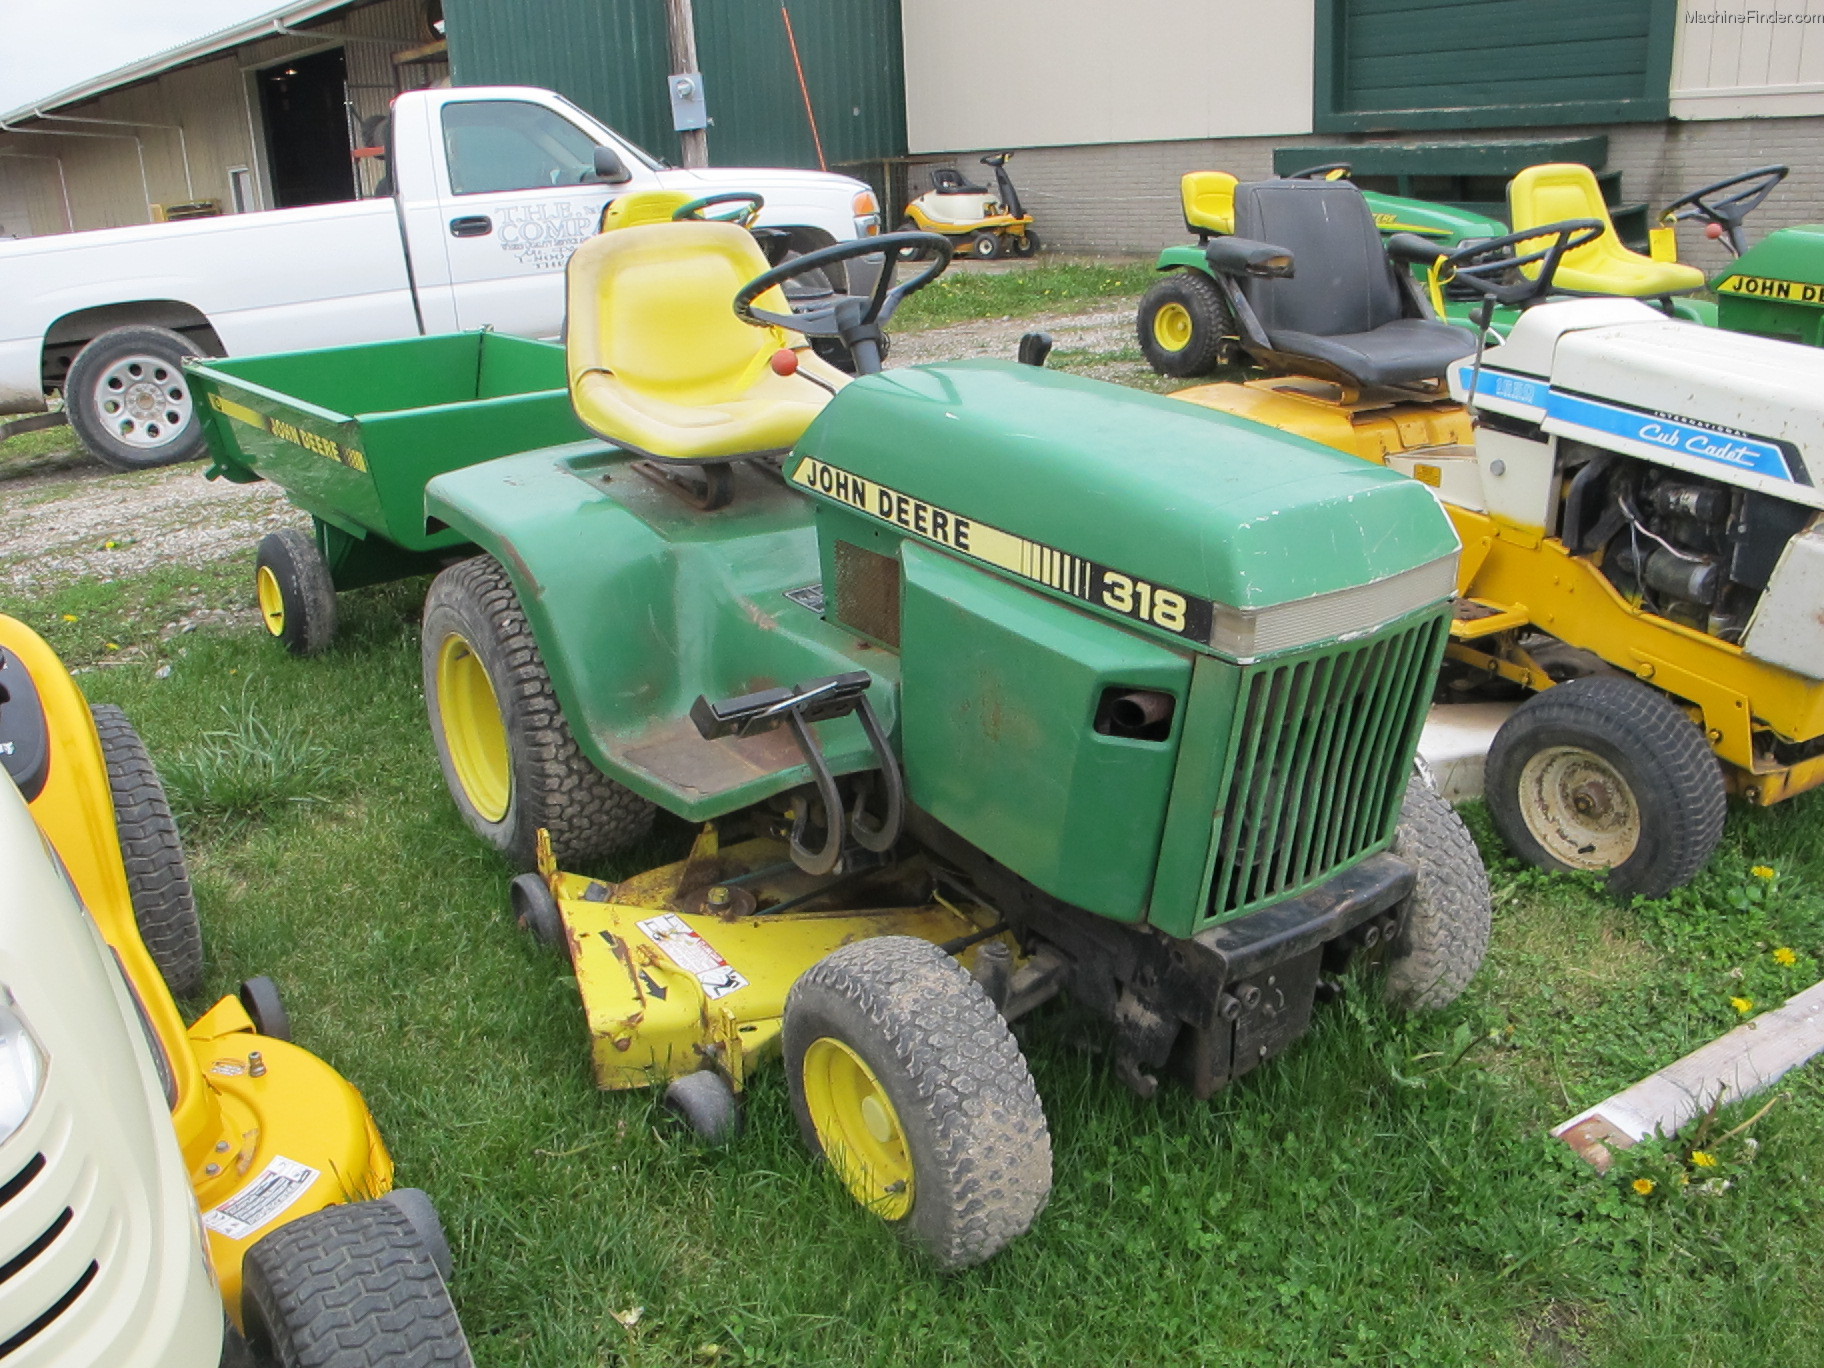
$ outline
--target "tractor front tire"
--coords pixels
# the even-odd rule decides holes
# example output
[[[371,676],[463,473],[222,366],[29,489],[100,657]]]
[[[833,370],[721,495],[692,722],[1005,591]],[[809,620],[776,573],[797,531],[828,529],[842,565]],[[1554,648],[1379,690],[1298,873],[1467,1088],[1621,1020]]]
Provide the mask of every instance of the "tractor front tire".
[[[423,681],[431,728],[447,785],[469,827],[523,871],[535,867],[537,832],[548,829],[558,863],[571,867],[592,865],[642,839],[652,827],[654,805],[600,772],[581,751],[566,720],[523,609],[502,565],[485,554],[466,560],[439,573],[426,598],[423,618],[422,653]]]
[[[1486,761],[1485,795],[1496,826],[1512,850],[1526,862],[1545,869],[1607,871],[1606,887],[1616,895],[1658,898],[1689,881],[1708,862],[1721,838],[1726,812],[1726,790],[1722,770],[1701,729],[1667,696],[1630,678],[1599,676],[1566,681],[1528,700],[1499,728]]]
[[[287,1223],[257,1242],[245,1256],[242,1310],[255,1361],[281,1368],[469,1368],[473,1361],[437,1260],[406,1209],[384,1199],[328,1207]]]
[[[1486,952],[1492,927],[1492,906],[1485,866],[1467,827],[1451,805],[1416,773],[1408,782],[1392,851],[1416,870],[1417,884],[1398,909],[1399,925],[1383,961],[1383,995],[1391,1005],[1410,1011],[1438,1010],[1455,1001],[1478,971]]]
[[[1030,1228],[1049,1197],[1052,1175],[1050,1136],[1033,1080],[1012,1034],[984,990],[956,961],[928,941],[887,935],[843,946],[815,965],[793,985],[784,1012],[783,1045],[791,1101],[808,1147],[834,1169],[849,1193],[947,1271],[980,1264]]]
[[[1218,286],[1206,275],[1193,269],[1174,270],[1147,291],[1139,306],[1137,321],[1138,342],[1147,362],[1157,373],[1176,378],[1202,377],[1215,371],[1224,339],[1236,331],[1232,313]]]
[[[309,656],[326,649],[335,636],[337,624],[336,593],[331,573],[314,537],[299,528],[285,528],[264,537],[259,544],[256,561],[255,589],[262,622],[268,633],[294,655]]]
[[[182,334],[158,326],[136,325],[112,329],[89,341],[73,359],[63,386],[68,420],[85,449],[106,465],[122,471],[143,470],[187,461],[202,454],[206,437],[182,360],[202,354],[199,348]]]
[[[186,998],[202,990],[204,976],[204,951],[201,927],[182,846],[162,783],[141,738],[120,708],[112,705],[96,705],[92,709],[107,771],[130,898],[139,935],[173,995]]]

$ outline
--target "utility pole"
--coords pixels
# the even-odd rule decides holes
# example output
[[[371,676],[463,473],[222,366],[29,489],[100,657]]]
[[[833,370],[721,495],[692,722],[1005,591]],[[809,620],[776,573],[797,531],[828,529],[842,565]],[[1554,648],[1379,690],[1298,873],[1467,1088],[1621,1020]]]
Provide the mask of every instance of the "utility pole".
[[[708,166],[706,123],[707,119],[696,47],[691,0],[666,0],[666,7],[672,75],[667,79],[675,126],[680,135],[682,165],[687,168]]]

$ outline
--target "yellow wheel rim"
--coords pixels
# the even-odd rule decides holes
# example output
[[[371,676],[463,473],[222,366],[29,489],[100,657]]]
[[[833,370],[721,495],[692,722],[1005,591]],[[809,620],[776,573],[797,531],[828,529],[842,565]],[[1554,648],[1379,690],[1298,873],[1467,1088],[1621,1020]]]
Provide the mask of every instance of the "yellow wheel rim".
[[[1162,306],[1154,316],[1153,331],[1156,342],[1163,348],[1170,351],[1181,351],[1190,344],[1193,330],[1193,321],[1187,308],[1180,303],[1170,302]]]
[[[910,1211],[914,1196],[914,1173],[908,1144],[894,1106],[872,1070],[851,1047],[832,1037],[821,1037],[808,1046],[803,1061],[802,1080],[806,1104],[821,1147],[855,1200],[886,1220],[900,1220]]]
[[[1616,867],[1631,858],[1639,842],[1643,823],[1637,802],[1626,780],[1606,759],[1579,746],[1546,747],[1524,763],[1519,782],[1519,808],[1527,829],[1549,855],[1570,868],[1598,871]]]
[[[261,565],[256,570],[256,587],[259,607],[266,629],[275,637],[282,636],[285,624],[285,612],[282,591],[276,576],[269,566]]]
[[[460,786],[475,811],[488,823],[504,820],[513,794],[507,732],[494,689],[485,667],[468,642],[459,635],[450,634],[440,646],[436,673],[439,715],[447,752]]]

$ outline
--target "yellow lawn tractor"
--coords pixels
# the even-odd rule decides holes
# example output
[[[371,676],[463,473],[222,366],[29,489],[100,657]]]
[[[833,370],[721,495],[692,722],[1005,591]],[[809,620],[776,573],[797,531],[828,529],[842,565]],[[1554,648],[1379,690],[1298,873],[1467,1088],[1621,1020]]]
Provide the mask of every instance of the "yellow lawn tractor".
[[[0,615],[0,860],[7,868],[0,913],[8,929],[0,955],[0,1092],[0,1239],[14,1254],[0,1283],[0,1332],[10,1349],[31,1340],[39,1361],[120,1365],[235,1362],[326,1368],[469,1364],[469,1352],[446,1287],[451,1255],[433,1206],[422,1191],[393,1189],[393,1163],[359,1092],[322,1060],[290,1042],[290,1024],[270,978],[251,979],[185,1027],[173,991],[190,996],[202,988],[202,940],[183,852],[155,767],[120,709],[89,704],[50,647],[20,621]],[[205,1282],[206,1320],[185,1291],[192,1271]]]
[[[958,254],[977,259],[991,259],[1005,255],[1030,258],[1042,246],[1031,215],[1026,213],[1006,167],[1011,151],[981,157],[981,163],[992,168],[996,179],[996,191],[967,181],[952,167],[937,167],[931,171],[932,189],[908,203],[898,231],[938,233],[950,239]],[[913,260],[929,256],[928,249],[912,248]]]
[[[1824,783],[1824,633],[1815,610],[1824,590],[1824,495],[1813,474],[1824,461],[1824,358],[1813,348],[1676,321],[1632,298],[1541,303],[1559,269],[1605,230],[1590,219],[1535,226],[1440,257],[1436,247],[1402,234],[1382,242],[1367,202],[1351,184],[1286,181],[1235,187],[1235,234],[1210,245],[1211,271],[1237,324],[1237,345],[1268,377],[1182,390],[1175,397],[1293,432],[1406,473],[1432,487],[1464,543],[1447,662],[1447,695],[1510,689],[1528,697],[1496,735],[1486,766],[1487,801],[1501,833],[1520,855],[1543,867],[1603,870],[1614,892],[1660,896],[1702,868],[1721,836],[1726,792],[1765,806]],[[1471,284],[1494,306],[1522,310],[1503,344],[1479,351],[1477,331],[1445,324],[1397,261],[1430,263],[1435,278]]]

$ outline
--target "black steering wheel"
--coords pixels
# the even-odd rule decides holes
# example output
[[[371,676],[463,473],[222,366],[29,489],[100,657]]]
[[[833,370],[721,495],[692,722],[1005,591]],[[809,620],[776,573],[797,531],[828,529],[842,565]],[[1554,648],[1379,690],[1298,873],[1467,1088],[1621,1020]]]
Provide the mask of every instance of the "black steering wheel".
[[[1606,229],[1596,220],[1579,219],[1559,221],[1498,237],[1474,242],[1440,258],[1435,267],[1440,282],[1461,281],[1484,295],[1486,306],[1501,305],[1522,308],[1548,295],[1558,266],[1566,254],[1598,239]],[[1533,263],[1541,263],[1538,277],[1512,279],[1509,273]],[[1514,254],[1523,244],[1550,238],[1544,247]]]
[[[672,221],[700,221],[731,222],[743,227],[750,227],[764,207],[764,198],[755,192],[729,191],[698,198],[678,207],[672,214]],[[740,210],[706,217],[702,211],[714,205],[740,203],[747,207]]]
[[[1295,180],[1336,180],[1348,178],[1352,170],[1352,164],[1345,162],[1332,162],[1307,167],[1285,175],[1280,179]]]
[[[734,296],[733,311],[740,320],[758,327],[772,326],[796,331],[810,337],[839,337],[851,350],[857,375],[880,370],[882,329],[906,297],[930,283],[948,267],[953,249],[950,239],[938,233],[902,232],[861,238],[790,258],[746,283]],[[871,295],[838,294],[811,305],[802,313],[781,314],[755,307],[753,301],[771,288],[836,263],[878,254],[883,258],[879,276]],[[916,277],[896,284],[897,269],[905,247],[934,252],[934,258]]]
[[[1660,216],[1661,225],[1669,225],[1675,221],[1698,219],[1721,230],[1719,236],[1733,255],[1739,256],[1745,248],[1740,232],[1743,221],[1789,173],[1790,167],[1770,164],[1709,185],[1681,197],[1666,205]],[[1712,203],[1710,197],[1738,186],[1745,187]]]

